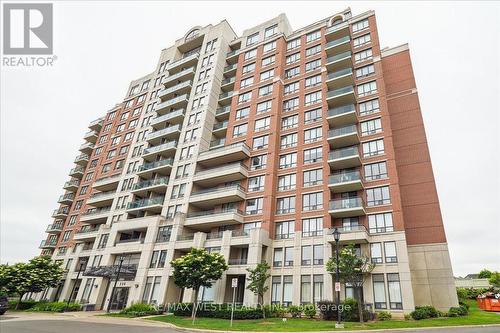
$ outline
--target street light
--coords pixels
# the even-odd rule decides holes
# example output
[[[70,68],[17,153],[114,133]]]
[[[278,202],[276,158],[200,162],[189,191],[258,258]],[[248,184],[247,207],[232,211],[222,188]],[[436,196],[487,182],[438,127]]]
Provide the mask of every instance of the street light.
[[[342,328],[342,326],[340,322],[341,321],[340,300],[340,288],[338,287],[337,286],[340,286],[339,267],[339,246],[340,234],[339,230],[335,226],[333,233],[336,246],[336,282],[337,302],[337,321],[336,328]]]
[[[108,303],[107,310],[108,314],[110,311],[111,303],[113,299],[114,295],[114,294],[119,277],[123,261],[124,261],[125,257],[123,254],[119,256],[119,264],[117,274],[114,285],[112,290],[110,299]]]
[[[76,276],[75,282],[72,288],[72,290],[68,299],[67,304],[67,306],[68,308],[71,301],[72,295],[74,294],[76,287],[77,283],[79,279],[80,274],[84,267],[87,261],[87,260],[83,258],[81,259],[80,260],[80,264],[79,269],[77,273],[77,278]]]

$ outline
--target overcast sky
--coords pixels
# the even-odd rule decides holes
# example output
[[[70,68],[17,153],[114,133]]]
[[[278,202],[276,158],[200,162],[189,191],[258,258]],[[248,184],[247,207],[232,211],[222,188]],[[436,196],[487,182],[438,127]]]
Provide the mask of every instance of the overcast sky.
[[[328,1],[320,2],[181,2],[69,2],[54,2],[54,53],[59,57],[52,68],[1,68],[1,237],[0,258],[2,263],[25,260],[39,254],[38,244],[47,236],[44,232],[65,182],[89,122],[99,117],[123,98],[129,82],[154,70],[161,49],[170,45],[195,25],[215,24],[226,18],[237,33],[284,12],[288,17],[293,29],[297,29],[351,6],[353,16],[372,8],[376,11],[381,47],[409,43],[446,231],[455,275],[474,273],[484,267],[500,270],[499,117],[500,5],[493,2],[398,3],[394,2],[377,3]]]

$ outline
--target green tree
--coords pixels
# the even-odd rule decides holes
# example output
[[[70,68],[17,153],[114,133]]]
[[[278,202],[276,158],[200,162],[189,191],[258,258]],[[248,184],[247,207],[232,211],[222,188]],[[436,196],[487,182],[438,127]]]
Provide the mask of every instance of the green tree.
[[[17,309],[23,297],[26,293],[33,292],[35,293],[40,292],[49,287],[56,287],[60,282],[63,276],[64,270],[60,267],[60,263],[55,262],[48,256],[40,256],[32,259],[27,263],[19,263],[9,266],[3,265],[0,269],[0,284],[2,287],[2,292],[9,294],[16,294],[19,298],[16,308]]]
[[[357,256],[354,244],[349,244],[341,249],[339,252],[339,275],[341,282],[351,284],[355,291],[356,299],[358,303],[358,312],[361,323],[364,321],[363,316],[363,308],[361,298],[361,291],[366,278],[374,269],[375,265],[371,263],[370,258],[362,256]],[[332,257],[327,261],[326,270],[334,276],[336,273],[337,267],[336,258]]]
[[[497,271],[493,272],[492,272],[488,280],[491,285],[496,288],[500,288],[500,272],[495,272]]]
[[[263,318],[265,318],[265,311],[263,302],[264,294],[270,288],[265,284],[271,275],[268,271],[271,267],[267,262],[263,261],[257,265],[254,269],[247,268],[249,275],[247,278],[248,284],[246,288],[253,292],[254,294],[258,296],[258,303],[262,308],[263,314]]]
[[[173,276],[175,284],[181,288],[190,288],[194,290],[194,300],[191,317],[194,323],[197,307],[198,295],[200,287],[211,287],[214,281],[220,279],[224,271],[228,270],[228,267],[223,256],[218,253],[209,253],[204,249],[192,248],[189,253],[181,257],[171,261],[171,265],[173,269]]]
[[[478,278],[490,278],[492,274],[492,272],[487,269],[482,269],[484,270],[481,270],[478,276]]]

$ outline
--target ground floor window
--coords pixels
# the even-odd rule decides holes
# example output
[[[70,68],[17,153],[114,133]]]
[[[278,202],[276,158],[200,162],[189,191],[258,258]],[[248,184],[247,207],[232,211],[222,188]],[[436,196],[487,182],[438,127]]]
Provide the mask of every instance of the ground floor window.
[[[374,298],[374,305],[375,309],[386,309],[387,307],[385,290],[385,286],[384,275],[382,274],[373,274],[372,277],[373,282]]]
[[[159,289],[161,280],[161,276],[156,276],[158,277],[147,277],[146,283],[144,289],[142,300],[143,303],[158,304],[160,291]]]
[[[84,289],[81,300],[81,303],[88,303],[89,301],[92,290],[94,284],[95,278],[88,278],[86,281]]]
[[[390,308],[393,309],[402,309],[402,300],[400,283],[399,274],[397,273],[388,273],[387,276],[389,296]]]

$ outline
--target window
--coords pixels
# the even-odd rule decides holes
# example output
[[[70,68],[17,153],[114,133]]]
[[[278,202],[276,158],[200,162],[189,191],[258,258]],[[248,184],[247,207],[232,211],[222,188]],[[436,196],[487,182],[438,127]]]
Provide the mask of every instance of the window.
[[[365,180],[376,180],[380,179],[387,178],[388,174],[387,173],[387,167],[386,162],[377,162],[379,163],[368,164],[364,165],[364,172]]]
[[[236,112],[235,119],[237,120],[242,119],[248,117],[250,111],[250,107],[246,107],[246,108],[236,110]]]
[[[248,235],[251,229],[260,228],[262,222],[258,221],[259,222],[254,222],[244,223],[243,226],[243,232]]]
[[[383,139],[380,139],[376,140],[363,143],[363,157],[368,157],[380,155],[385,153],[384,147],[384,143]]]
[[[263,175],[259,175],[261,176],[250,177],[248,180],[248,190],[249,192],[260,191],[264,190],[264,180],[265,176]]]
[[[253,139],[253,149],[263,149],[268,147],[268,135],[263,136],[257,137]]]
[[[371,256],[371,260],[373,264],[381,263],[383,262],[382,255],[382,248],[381,243],[371,243],[370,246]]]
[[[306,43],[309,43],[313,41],[317,40],[321,38],[321,32],[319,29],[318,31],[312,32],[307,34],[306,37]]]
[[[298,115],[292,115],[294,116],[289,116],[282,119],[282,123],[281,126],[282,130],[295,127],[298,125]]]
[[[238,137],[246,134],[247,133],[247,129],[248,125],[247,123],[239,125],[235,126],[234,125],[233,132],[233,137]]]
[[[399,274],[397,273],[388,273],[387,276],[388,286],[389,296],[390,308],[393,309],[402,309],[402,301],[400,283]]]
[[[277,25],[273,25],[273,26],[266,28],[264,34],[264,38],[268,38],[278,33],[278,27]]]
[[[309,129],[304,131],[304,143],[310,143],[315,142],[321,139],[322,137],[322,128],[320,127],[315,128]]]
[[[255,58],[255,57],[257,53],[257,51],[258,50],[254,49],[246,52],[245,51],[244,58],[245,61],[250,60],[250,59]]]
[[[321,90],[316,92],[310,93],[305,95],[305,101],[304,105],[307,106],[317,103],[321,102],[322,94]]]
[[[393,241],[389,242],[384,242],[384,246],[385,260],[386,263],[395,263],[397,262],[396,243]]]
[[[267,155],[262,155],[258,156],[252,157],[251,161],[251,165],[250,169],[252,170],[256,170],[265,168],[267,164]]]
[[[293,54],[292,54],[286,57],[286,64],[288,65],[300,60],[300,52],[298,52]]]
[[[293,68],[292,68],[285,71],[285,79],[288,79],[300,74],[300,66],[298,66]]]
[[[311,276],[307,275],[302,275],[301,278],[301,296],[300,301],[301,299],[301,304],[306,304],[311,303]]]
[[[302,209],[303,211],[307,211],[323,209],[323,193],[321,192],[318,192],[314,193],[304,194],[302,197]]]
[[[358,230],[359,225],[359,221],[358,217],[348,217],[342,219],[342,227],[344,231],[351,231]]]
[[[280,148],[283,149],[293,147],[297,145],[297,140],[298,136],[297,133],[293,133],[282,136],[281,135],[280,144]]]
[[[252,72],[255,70],[256,64],[254,63],[253,63],[243,66],[242,70],[242,74],[244,74]]]
[[[320,147],[316,147],[318,148],[315,148],[304,150],[304,164],[313,163],[319,162],[322,161],[322,148]]]
[[[301,251],[301,264],[302,266],[311,265],[311,259],[312,255],[311,250],[311,246],[309,245],[305,246],[302,246]]]
[[[284,86],[284,93],[285,95],[294,93],[298,91],[300,86],[298,81],[296,82],[295,82],[288,84]]]
[[[274,304],[280,304],[281,302],[281,276],[273,276],[271,282],[272,280],[271,297],[271,303]]]
[[[296,188],[296,175],[294,172],[293,174],[289,174],[281,176],[278,177],[278,191],[283,191],[292,190]]]
[[[368,20],[369,19],[364,19],[364,20],[354,23],[353,22],[352,29],[353,33],[360,31],[364,29],[368,28],[369,25]]]
[[[360,78],[368,76],[374,73],[375,73],[374,65],[372,64],[365,66],[360,68],[356,70],[356,78]]]
[[[379,101],[378,99],[374,99],[374,100],[367,101],[359,104],[360,110],[360,115],[366,115],[379,112],[380,111],[379,106]]]
[[[247,46],[252,45],[258,42],[259,40],[259,32],[257,32],[247,37],[247,41],[246,44]]]
[[[323,265],[324,261],[324,257],[323,246],[322,244],[318,245],[313,245],[313,265]]]
[[[370,81],[372,82],[365,83],[357,86],[357,92],[359,97],[367,96],[373,94],[377,93],[377,86],[376,81]]]
[[[381,118],[378,118],[367,121],[361,122],[361,134],[362,136],[371,135],[381,132],[382,132]]]
[[[289,267],[293,266],[294,261],[293,260],[293,247],[285,247],[284,250],[284,265],[285,267]]]
[[[316,76],[309,77],[305,79],[305,87],[307,88],[315,86],[319,84],[321,84],[321,75],[314,75]]]
[[[273,90],[273,86],[274,85],[270,84],[259,88],[259,97],[265,96],[271,94]]]
[[[372,275],[374,294],[374,305],[375,309],[385,309],[387,308],[385,292],[385,286],[384,275],[382,274],[374,274]]]
[[[283,248],[276,248],[274,249],[273,262],[273,267],[281,267],[283,264]]]
[[[291,41],[287,42],[287,51],[294,49],[300,46],[301,45],[301,41],[300,38],[298,38]]]
[[[157,263],[159,254],[159,251],[153,251],[149,266],[149,268],[156,268]]]
[[[285,214],[294,213],[295,211],[295,196],[279,198],[277,198],[277,207],[276,214]]]
[[[313,297],[314,295],[313,301],[316,303],[324,299],[323,294],[323,275],[313,275]]]
[[[253,199],[248,199],[246,202],[246,214],[249,215],[261,214],[262,212],[263,202],[263,198],[255,198]]]
[[[69,221],[68,226],[71,226],[75,224],[76,222],[77,216],[79,215],[71,215]]]
[[[109,234],[102,234],[99,240],[99,242],[97,248],[98,249],[104,248],[106,247],[109,236]]]
[[[257,114],[261,113],[268,112],[271,110],[272,104],[272,100],[268,100],[268,101],[261,102],[257,104],[257,106],[256,110]]]
[[[371,188],[366,190],[367,200],[367,206],[373,206],[389,204],[391,203],[389,186],[385,186],[381,187]]]
[[[269,52],[276,49],[276,41],[272,41],[272,42],[264,44],[263,49],[263,53]]]
[[[238,98],[238,103],[240,104],[246,102],[247,102],[251,99],[252,95],[252,92],[250,91],[239,95]]]
[[[275,60],[275,56],[273,55],[268,57],[267,57],[263,59],[262,60],[262,67],[264,67],[269,65],[274,64]]]
[[[369,233],[379,233],[390,232],[394,231],[392,216],[392,213],[382,213],[380,214],[368,215],[369,231]]]
[[[322,116],[322,112],[321,108],[317,108],[319,109],[315,109],[308,111],[307,110],[304,114],[304,123],[306,124],[314,122],[320,120]]]
[[[62,242],[65,242],[69,240],[71,235],[71,231],[65,231],[62,238]]]
[[[303,237],[307,237],[323,235],[323,220],[324,219],[321,217],[316,218],[302,219],[302,235]]]
[[[83,303],[87,303],[89,300],[94,284],[95,278],[87,278],[86,281],[83,292],[80,302]]]
[[[317,45],[306,49],[306,57],[308,57],[317,54],[321,52],[321,45],[319,44]]]
[[[305,72],[307,72],[315,70],[321,67],[321,59],[317,59],[317,60],[312,61],[305,64]]]
[[[171,232],[172,230],[172,226],[160,226],[158,229],[157,237],[156,238],[156,242],[166,242],[170,241]]]
[[[284,101],[283,104],[283,111],[286,112],[291,111],[299,107],[299,98],[297,97],[292,99]]]
[[[249,77],[245,79],[241,80],[240,84],[240,88],[244,88],[252,84],[253,84],[254,81],[254,77],[252,76],[250,77]]]
[[[372,49],[370,48],[365,50],[364,50],[354,54],[355,64],[371,59],[373,55],[372,53]]]
[[[323,175],[322,177],[322,169],[314,169],[316,170],[312,170],[304,171],[303,176],[303,180],[304,184],[302,184],[306,187],[318,185],[322,184]]]
[[[279,163],[279,167],[280,169],[296,167],[297,163],[297,153],[291,153],[289,154],[281,155],[280,158]]]
[[[284,221],[282,222],[275,222],[275,239],[284,239],[293,238],[294,236],[294,221]]]
[[[260,81],[262,81],[270,79],[273,77],[274,77],[274,69],[272,69],[261,73],[260,76]]]

